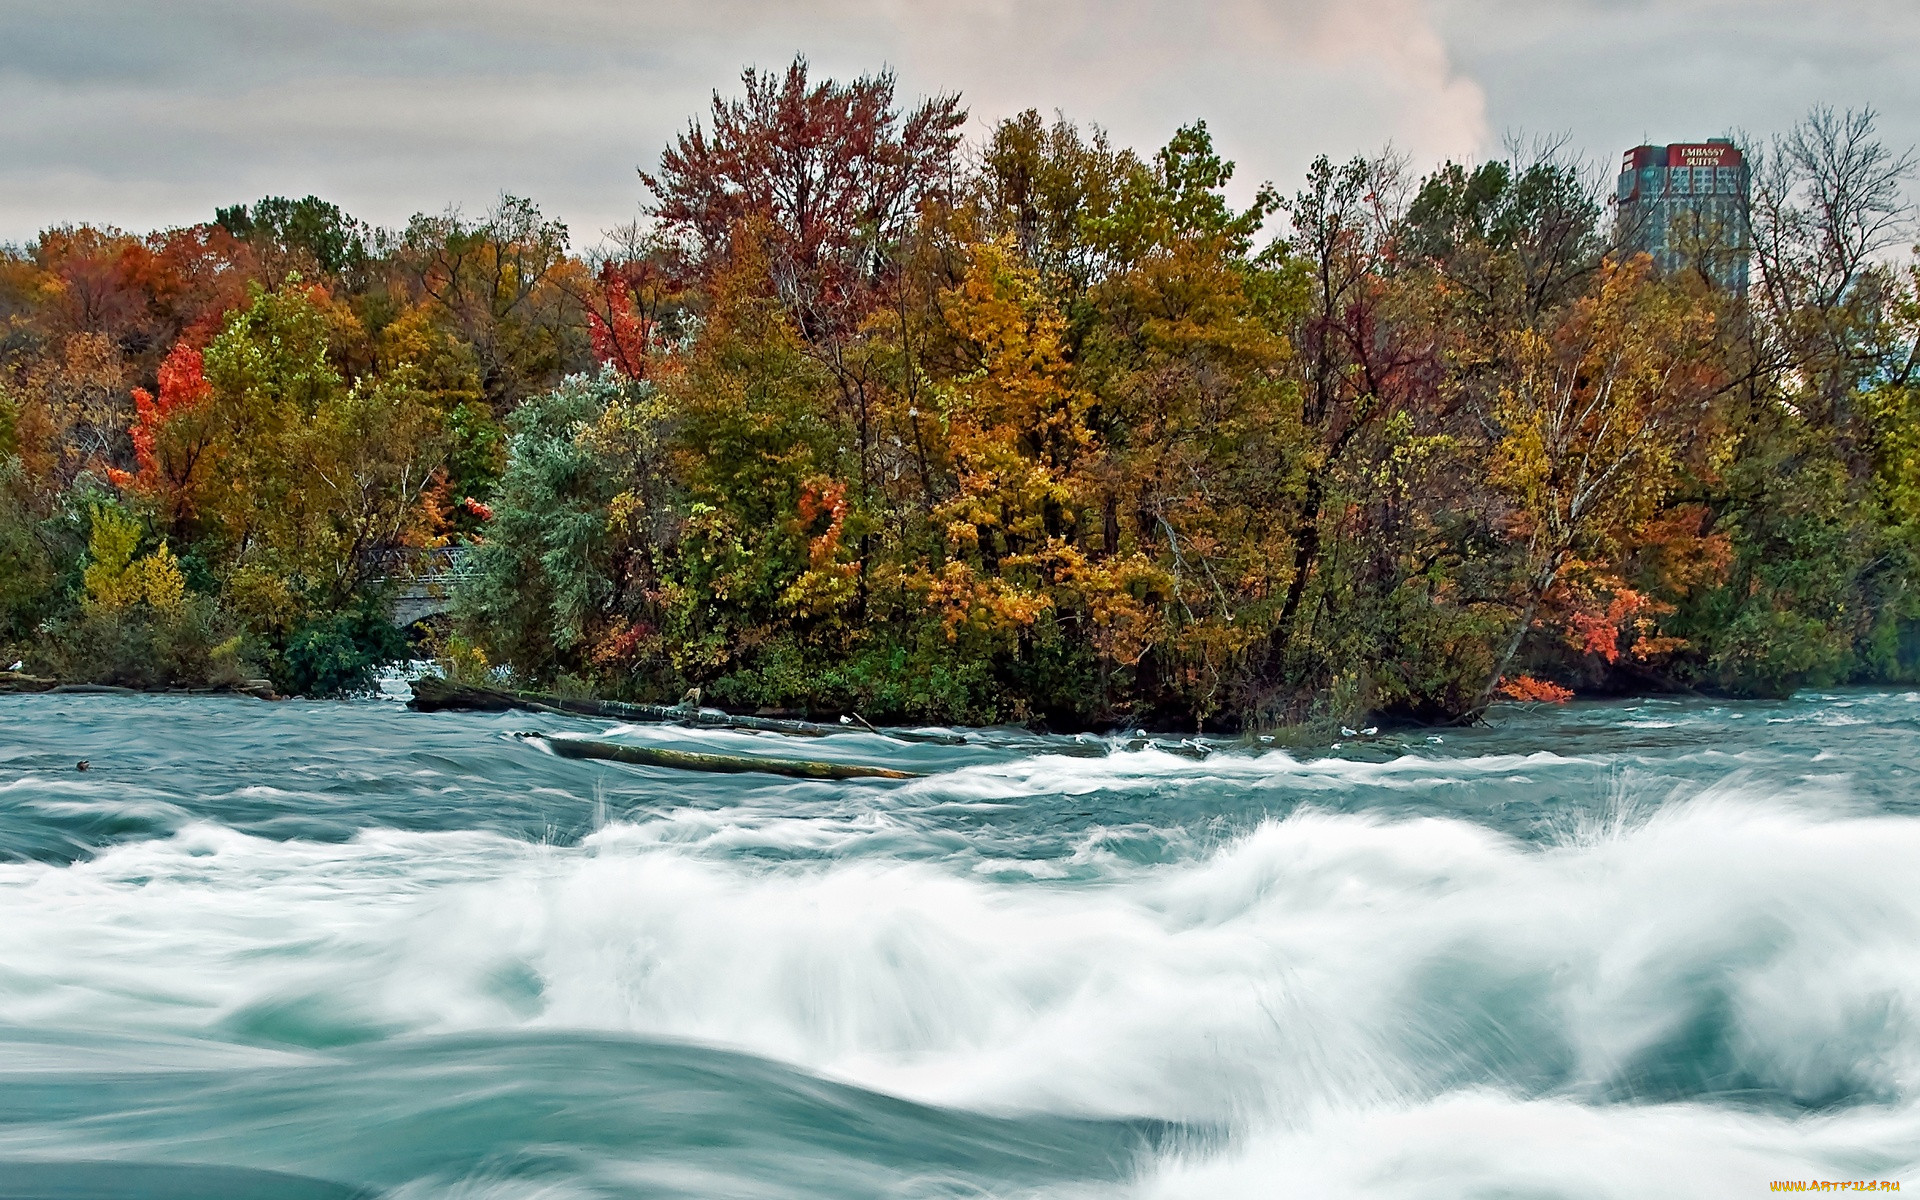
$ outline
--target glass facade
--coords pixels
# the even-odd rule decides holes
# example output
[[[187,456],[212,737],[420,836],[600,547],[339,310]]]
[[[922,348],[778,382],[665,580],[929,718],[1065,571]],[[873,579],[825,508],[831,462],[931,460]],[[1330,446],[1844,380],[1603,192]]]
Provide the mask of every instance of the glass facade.
[[[1749,280],[1748,208],[1750,176],[1741,151],[1727,140],[1702,142],[1638,147],[1626,154],[1616,193],[1616,240],[1625,254],[1648,253],[1660,271],[1697,270],[1720,287],[1744,292]]]

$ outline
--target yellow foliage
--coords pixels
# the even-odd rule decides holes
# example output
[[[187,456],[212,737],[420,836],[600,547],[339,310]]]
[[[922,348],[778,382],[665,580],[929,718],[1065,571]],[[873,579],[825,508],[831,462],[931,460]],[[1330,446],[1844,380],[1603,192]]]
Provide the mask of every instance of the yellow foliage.
[[[88,564],[83,573],[87,609],[97,613],[116,613],[143,601],[158,613],[175,614],[185,605],[186,586],[176,558],[164,542],[153,552],[136,560],[132,557],[142,534],[140,524],[128,514],[103,506],[95,506],[92,511]]]
[[[137,602],[141,594],[140,581],[128,569],[141,535],[140,525],[132,517],[117,510],[97,505],[92,508],[89,541],[89,562],[83,573],[88,608],[101,612],[117,612]]]
[[[963,632],[991,637],[1027,627],[1053,606],[1049,596],[1022,589],[1001,578],[981,575],[964,562],[951,562],[925,579],[929,607],[940,615],[948,641],[957,641]]]
[[[439,323],[431,307],[423,303],[409,309],[381,331],[374,348],[375,362],[384,377],[399,380],[432,396],[436,407],[449,411],[460,403],[481,400],[482,394],[479,365],[472,348],[459,342]]]
[[[980,553],[990,531],[998,531],[1004,552],[1041,542],[1056,532],[1048,523],[1071,519],[1078,497],[1076,472],[1093,440],[1085,425],[1086,397],[1073,388],[1063,342],[1065,321],[1041,291],[1038,277],[1004,241],[969,246],[970,261],[963,281],[940,298],[947,326],[976,367],[940,390],[947,453],[959,485],[957,493],[938,506],[933,516],[946,530],[950,553]]]
[[[1696,443],[1714,380],[1708,377],[1713,314],[1696,299],[1649,281],[1645,256],[1632,264],[1607,263],[1596,291],[1578,301],[1556,330],[1521,329],[1506,339],[1514,373],[1499,395],[1494,414],[1505,430],[1490,463],[1492,481],[1514,499],[1522,532],[1529,537],[1537,570],[1550,580],[1579,546],[1607,548],[1632,539],[1637,528],[1656,513],[1678,472],[1686,447]]]
[[[126,358],[114,339],[99,332],[73,334],[59,343],[58,352],[30,361],[19,386],[25,424],[37,435],[22,440],[30,465],[66,484],[82,470],[97,469],[111,461],[113,443],[131,416],[130,373]]]
[[[1104,656],[1122,665],[1133,666],[1160,641],[1164,627],[1158,608],[1173,592],[1173,583],[1165,571],[1137,550],[1134,554],[1094,563],[1083,559],[1065,574],[1084,598],[1093,626],[1095,644]]]
[[[225,582],[223,598],[225,607],[241,616],[251,628],[258,630],[284,630],[291,627],[299,611],[299,602],[285,573],[262,563],[246,563],[232,571]]]
[[[184,606],[186,594],[185,580],[179,569],[177,559],[164,542],[156,550],[134,563],[126,575],[137,582],[141,595],[149,606],[159,613],[170,615],[178,613]]]
[[[492,665],[482,647],[466,638],[454,634],[440,645],[435,656],[436,664],[443,675],[454,682],[485,685],[494,683]]]

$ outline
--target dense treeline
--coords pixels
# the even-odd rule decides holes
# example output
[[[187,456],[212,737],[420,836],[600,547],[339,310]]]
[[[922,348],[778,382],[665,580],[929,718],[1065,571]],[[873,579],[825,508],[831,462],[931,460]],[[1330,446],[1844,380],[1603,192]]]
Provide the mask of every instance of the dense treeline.
[[[142,684],[206,684],[259,676],[310,694],[352,688],[406,648],[385,604],[420,548],[468,547],[454,621],[425,635],[451,673],[506,671],[528,685],[668,701],[697,685],[711,703],[943,720],[1235,725],[1382,717],[1459,720],[1499,697],[1685,688],[1772,695],[1807,684],[1920,678],[1920,315],[1913,268],[1897,264],[1910,162],[1874,141],[1871,114],[1816,113],[1756,158],[1751,292],[1725,293],[1713,262],[1663,275],[1617,246],[1591,174],[1547,151],[1411,178],[1393,157],[1318,162],[1291,197],[1263,188],[1241,209],[1225,196],[1232,170],[1196,123],[1144,158],[1068,121],[1026,112],[967,144],[956,98],[899,107],[890,77],[819,83],[798,63],[713,104],[644,176],[648,219],[585,257],[526,200],[373,230],[314,198],[221,209],[212,223],[140,237],[94,228],[57,228],[0,261],[0,648],[44,674]]]

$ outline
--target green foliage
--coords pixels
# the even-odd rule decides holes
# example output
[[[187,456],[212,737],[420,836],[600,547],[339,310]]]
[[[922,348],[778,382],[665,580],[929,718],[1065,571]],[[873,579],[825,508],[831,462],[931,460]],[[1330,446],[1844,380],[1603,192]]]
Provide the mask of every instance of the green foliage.
[[[1157,232],[1157,239],[1162,246],[1184,237],[1219,238],[1228,254],[1247,255],[1265,220],[1279,208],[1279,197],[1270,184],[1260,187],[1249,209],[1236,214],[1225,201],[1224,190],[1235,172],[1235,165],[1219,157],[1203,120],[1181,127],[1154,158],[1154,195],[1152,201],[1162,227]]]
[[[204,353],[205,375],[216,390],[231,397],[244,418],[270,428],[282,425],[294,414],[311,414],[343,387],[343,379],[330,360],[330,327],[325,311],[296,276],[290,286],[273,292],[256,286],[249,305],[233,313]]]
[[[305,621],[293,630],[276,660],[271,676],[277,689],[290,694],[321,697],[359,694],[373,689],[378,669],[408,657],[407,639],[376,606],[364,604],[352,609]]]
[[[459,594],[461,617],[480,632],[480,643],[495,661],[510,663],[529,679],[548,679],[561,667],[563,653],[580,645],[601,608],[614,591],[609,546],[610,510],[623,482],[623,467],[602,453],[591,432],[611,411],[628,402],[644,403],[645,385],[628,384],[609,370],[597,376],[577,376],[519,406],[508,422],[508,464],[494,495],[486,540],[470,551],[474,578]]]
[[[364,270],[373,251],[367,227],[344,214],[338,206],[310,195],[298,200],[269,196],[250,206],[243,204],[215,210],[215,223],[236,237],[282,253],[303,254],[321,271],[333,276],[356,270]]]
[[[531,200],[505,195],[482,219],[470,219],[455,209],[436,216],[416,214],[396,242],[393,261],[432,318],[466,347],[475,361],[481,397],[501,416],[544,380],[551,380],[577,359],[585,339],[577,297],[582,283],[579,263],[567,255],[568,231],[564,223],[544,217]]]
[[[492,494],[504,467],[506,453],[506,431],[483,404],[469,401],[458,405],[447,415],[447,431],[451,444],[447,460],[450,495],[484,499]]]
[[[262,646],[235,629],[232,621],[221,614],[211,596],[187,595],[173,611],[161,612],[142,606],[116,610],[85,609],[48,624],[45,639],[34,647],[28,662],[34,670],[61,678],[140,688],[229,687],[264,677]]]
[[[1728,473],[1733,502],[1725,519],[1737,553],[1726,586],[1700,594],[1678,623],[1702,649],[1702,681],[1735,694],[1785,695],[1802,686],[1829,686],[1844,682],[1913,678],[1912,665],[1899,662],[1899,626],[1915,619],[1913,535],[1863,489],[1829,438],[1781,413],[1749,436],[1748,453]]]
[[[232,686],[259,676],[259,654],[209,596],[189,591],[177,560],[164,542],[155,543],[139,518],[108,499],[97,498],[85,503],[86,551],[77,604],[43,622],[29,662],[33,669],[59,677],[143,688]]]
[[[1553,162],[1538,162],[1521,169],[1506,161],[1489,161],[1470,171],[1452,162],[1425,180],[1408,208],[1404,221],[1412,256],[1444,262],[1479,247],[1499,253],[1544,249],[1560,239],[1572,239],[1596,262],[1602,248],[1595,227],[1601,208],[1573,167]]]
[[[53,586],[60,572],[41,533],[42,523],[26,502],[22,463],[16,456],[0,456],[0,655],[22,645],[58,600]]]

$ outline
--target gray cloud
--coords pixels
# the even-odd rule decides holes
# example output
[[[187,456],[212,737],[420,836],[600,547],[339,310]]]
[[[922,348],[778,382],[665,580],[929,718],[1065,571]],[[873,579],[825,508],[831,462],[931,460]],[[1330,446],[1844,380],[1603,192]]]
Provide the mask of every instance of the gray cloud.
[[[580,242],[632,217],[642,193],[634,172],[748,62],[774,67],[803,51],[821,72],[845,75],[891,63],[907,92],[963,91],[979,122],[1031,105],[1105,123],[1120,141],[1150,148],[1182,121],[1204,116],[1250,186],[1265,177],[1290,187],[1312,155],[1399,145],[1419,163],[1492,152],[1505,129],[1568,132],[1575,146],[1607,160],[1635,141],[1784,126],[1814,100],[1879,105],[1894,139],[1920,139],[1920,15],[1907,0],[1842,0],[1829,4],[1476,0],[768,0],[174,0],[17,0],[0,11],[0,240],[22,239],[51,222],[91,219],[136,228],[205,218],[214,206],[268,193],[325,195],[365,218],[389,224],[452,203],[481,208],[502,189],[531,196],[572,225]]]
[[[1664,0],[1448,0],[1437,16],[1462,69],[1485,87],[1495,124],[1568,131],[1597,153],[1650,138],[1660,142],[1744,129],[1759,135],[1787,127],[1815,103],[1878,108],[1887,138],[1905,145],[1920,139],[1920,8],[1906,0]]]

